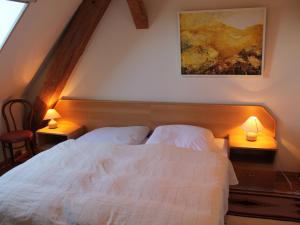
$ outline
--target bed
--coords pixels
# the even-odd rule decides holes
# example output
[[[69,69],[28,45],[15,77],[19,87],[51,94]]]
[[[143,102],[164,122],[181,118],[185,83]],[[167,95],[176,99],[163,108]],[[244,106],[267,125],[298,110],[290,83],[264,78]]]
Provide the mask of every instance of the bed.
[[[94,143],[89,141],[68,140],[36,156],[5,174],[0,179],[0,224],[10,225],[45,224],[70,224],[83,225],[87,224],[134,225],[140,224],[147,225],[192,225],[196,224],[215,225],[224,224],[224,216],[227,211],[229,184],[236,184],[236,179],[230,162],[227,155],[227,142],[223,135],[215,135],[213,142],[217,146],[212,149],[204,145],[203,151],[162,143],[154,143],[133,145],[129,144]],[[70,113],[73,109],[69,102],[65,102],[64,110],[60,110],[62,103],[56,107],[64,117],[75,122],[85,120],[94,120],[85,122],[90,130],[94,128],[88,124],[101,128],[106,121],[107,115],[111,116],[107,109],[99,102],[101,106],[83,107],[80,113]],[[112,125],[136,125],[138,120],[149,125],[147,110],[141,111],[142,117],[131,111],[137,107],[122,108],[122,118],[114,120]],[[93,116],[95,109],[103,110],[101,120]],[[92,111],[89,118],[81,116],[87,109]],[[219,133],[228,133],[222,125]],[[113,102],[109,107],[115,108],[117,103]],[[95,124],[96,120],[103,125]],[[134,113],[134,118],[128,115]],[[174,119],[174,123],[179,123]]]

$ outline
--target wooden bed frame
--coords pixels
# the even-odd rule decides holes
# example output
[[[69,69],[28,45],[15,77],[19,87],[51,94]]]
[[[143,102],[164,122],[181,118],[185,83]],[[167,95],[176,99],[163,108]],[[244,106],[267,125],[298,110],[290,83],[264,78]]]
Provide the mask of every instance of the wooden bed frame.
[[[215,137],[224,138],[231,134],[245,134],[239,126],[250,116],[257,116],[265,128],[263,132],[266,135],[275,137],[276,123],[272,115],[264,107],[260,106],[235,105],[213,104],[183,103],[148,102],[128,101],[109,101],[89,100],[63,99],[58,101],[55,108],[61,115],[63,119],[85,126],[89,130],[105,126],[119,126],[142,125],[148,126],[152,129],[159,125],[168,124],[186,124],[200,126],[210,129],[214,133]]]

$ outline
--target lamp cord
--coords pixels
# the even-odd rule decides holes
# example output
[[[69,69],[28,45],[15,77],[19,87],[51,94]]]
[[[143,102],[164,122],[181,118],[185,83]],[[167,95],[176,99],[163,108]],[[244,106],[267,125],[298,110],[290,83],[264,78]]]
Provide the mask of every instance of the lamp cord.
[[[293,192],[293,184],[292,183],[286,174],[281,170],[280,171],[281,173],[287,182],[289,186],[291,191]]]
[[[282,169],[280,162],[278,160],[277,166],[278,164],[278,168],[280,172],[288,184],[291,192],[294,192],[293,184],[292,183],[288,177]]]

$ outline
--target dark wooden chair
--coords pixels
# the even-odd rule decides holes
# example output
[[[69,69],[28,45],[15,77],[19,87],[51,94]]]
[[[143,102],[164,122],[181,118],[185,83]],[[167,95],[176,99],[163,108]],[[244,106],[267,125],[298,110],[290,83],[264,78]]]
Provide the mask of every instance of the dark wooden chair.
[[[5,162],[7,162],[6,148],[10,153],[12,164],[16,164],[14,153],[14,150],[18,150],[23,149],[30,152],[31,155],[34,155],[34,135],[31,130],[31,126],[33,114],[33,108],[30,102],[23,99],[13,99],[5,103],[2,107],[2,113],[7,130],[7,133],[2,134],[0,137],[0,141],[2,144],[3,153]],[[23,117],[18,117],[16,113],[16,109],[23,114]],[[18,119],[19,118],[20,124],[17,124]],[[13,108],[17,106],[19,108]]]

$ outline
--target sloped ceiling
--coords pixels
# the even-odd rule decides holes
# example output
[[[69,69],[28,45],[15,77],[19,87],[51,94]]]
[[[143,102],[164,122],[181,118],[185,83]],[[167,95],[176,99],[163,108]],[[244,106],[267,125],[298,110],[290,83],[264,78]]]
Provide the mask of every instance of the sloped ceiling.
[[[37,0],[37,2],[30,4],[26,11],[7,42],[0,52],[0,102],[11,97],[16,97],[22,94],[24,90],[35,74],[49,51],[78,7],[82,0]]]

